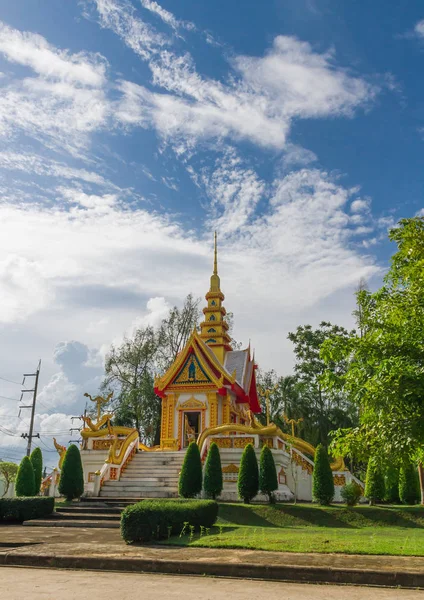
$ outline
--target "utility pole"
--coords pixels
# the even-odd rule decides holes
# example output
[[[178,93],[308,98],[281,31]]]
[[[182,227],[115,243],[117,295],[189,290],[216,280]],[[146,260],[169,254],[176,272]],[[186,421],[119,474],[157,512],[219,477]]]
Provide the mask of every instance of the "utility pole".
[[[35,373],[28,374],[24,374],[22,385],[24,384],[27,377],[35,377],[34,388],[30,390],[26,389],[21,390],[21,401],[24,393],[33,393],[33,400],[32,405],[24,406],[20,406],[20,409],[25,408],[31,408],[31,414],[30,425],[28,434],[21,434],[21,438],[28,439],[26,455],[30,456],[31,451],[32,439],[36,437],[40,439],[40,434],[33,434],[34,419],[35,415],[36,400],[38,387],[38,383],[41,366],[41,360],[40,358],[37,369]]]

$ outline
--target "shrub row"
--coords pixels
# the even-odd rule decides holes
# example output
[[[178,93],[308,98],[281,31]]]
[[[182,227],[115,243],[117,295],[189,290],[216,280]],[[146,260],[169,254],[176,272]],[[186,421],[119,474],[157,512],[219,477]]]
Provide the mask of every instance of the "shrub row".
[[[54,508],[54,497],[23,497],[21,498],[7,498],[0,499],[0,521],[15,522],[22,522],[28,520],[45,517],[53,512]]]
[[[121,517],[121,534],[126,543],[141,542],[148,542],[153,539],[164,539],[173,534],[179,534],[187,522],[198,530],[200,526],[211,527],[216,521],[218,513],[218,503],[212,500],[200,500],[171,499],[167,500],[146,500],[130,506],[123,511]]]

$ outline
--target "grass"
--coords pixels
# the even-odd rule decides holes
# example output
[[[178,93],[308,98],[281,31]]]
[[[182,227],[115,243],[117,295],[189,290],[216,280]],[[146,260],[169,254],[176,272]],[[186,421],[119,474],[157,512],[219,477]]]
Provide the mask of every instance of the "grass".
[[[173,545],[220,548],[241,548],[293,552],[402,555],[407,556],[424,556],[424,509],[420,507],[374,507],[364,506],[349,508],[341,506],[321,507],[310,505],[258,505],[220,504],[218,524],[210,530],[209,535],[197,533],[193,536],[173,537],[164,543]]]

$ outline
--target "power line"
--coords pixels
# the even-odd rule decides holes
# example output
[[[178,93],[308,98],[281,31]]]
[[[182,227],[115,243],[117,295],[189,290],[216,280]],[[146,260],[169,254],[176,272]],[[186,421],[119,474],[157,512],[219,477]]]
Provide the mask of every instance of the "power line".
[[[22,386],[24,382],[21,383],[10,380],[1,376],[0,375],[0,380],[1,380],[11,383],[21,386]]]

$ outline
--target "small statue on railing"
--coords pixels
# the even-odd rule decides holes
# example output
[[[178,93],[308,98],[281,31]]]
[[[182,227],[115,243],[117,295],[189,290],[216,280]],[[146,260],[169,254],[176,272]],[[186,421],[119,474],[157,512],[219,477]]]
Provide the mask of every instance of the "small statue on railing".
[[[108,394],[106,398],[100,396],[92,397],[89,393],[84,393],[84,396],[89,398],[93,402],[97,404],[97,423],[93,423],[92,419],[88,416],[83,416],[82,418],[86,426],[93,431],[98,431],[106,423],[110,433],[110,421],[113,415],[111,414],[107,414],[101,417],[101,405],[106,404],[110,401],[113,395],[113,391]]]

